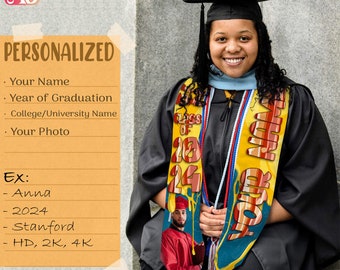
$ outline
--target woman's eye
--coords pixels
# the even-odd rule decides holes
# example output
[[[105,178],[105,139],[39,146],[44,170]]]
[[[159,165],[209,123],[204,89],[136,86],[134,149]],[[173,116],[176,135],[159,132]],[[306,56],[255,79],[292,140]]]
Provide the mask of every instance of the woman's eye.
[[[250,40],[250,38],[246,36],[242,36],[241,38],[240,36],[240,41],[245,42]]]
[[[226,38],[224,37],[219,37],[215,40],[218,42],[225,42],[226,40]]]

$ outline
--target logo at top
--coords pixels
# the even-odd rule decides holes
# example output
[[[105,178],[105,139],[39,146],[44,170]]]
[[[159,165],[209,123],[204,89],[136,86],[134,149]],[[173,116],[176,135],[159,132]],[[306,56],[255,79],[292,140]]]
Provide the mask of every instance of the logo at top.
[[[31,5],[35,5],[40,1],[38,0],[4,0],[7,5],[14,5],[12,6],[16,5],[20,6]]]

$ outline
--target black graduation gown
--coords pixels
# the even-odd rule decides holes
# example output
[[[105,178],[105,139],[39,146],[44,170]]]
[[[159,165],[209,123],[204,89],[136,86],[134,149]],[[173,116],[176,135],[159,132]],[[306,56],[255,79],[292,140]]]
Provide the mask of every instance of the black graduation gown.
[[[288,221],[265,226],[260,236],[251,250],[261,265],[263,269],[284,270],[308,270],[319,269],[332,263],[340,258],[340,212],[334,159],[329,136],[322,118],[314,102],[312,95],[308,89],[287,79],[287,83],[291,85],[289,114],[287,126],[281,153],[276,187],[274,195],[281,205],[293,215],[294,219]],[[161,269],[161,264],[156,260],[161,228],[162,213],[158,213],[156,217],[151,221],[149,200],[165,187],[171,153],[173,115],[174,105],[178,92],[178,87],[184,80],[180,81],[163,96],[157,110],[146,131],[141,147],[138,166],[138,179],[133,190],[130,207],[130,215],[127,223],[126,232],[128,238],[139,255],[154,269]],[[237,92],[230,112],[224,114],[227,105],[223,91],[216,90],[211,108],[210,117],[204,144],[203,165],[209,191],[209,200],[214,201],[218,186],[223,170],[231,134],[231,128],[237,113],[241,92]],[[143,227],[147,222],[143,237],[141,242]],[[154,248],[150,247],[149,243],[153,243]]]

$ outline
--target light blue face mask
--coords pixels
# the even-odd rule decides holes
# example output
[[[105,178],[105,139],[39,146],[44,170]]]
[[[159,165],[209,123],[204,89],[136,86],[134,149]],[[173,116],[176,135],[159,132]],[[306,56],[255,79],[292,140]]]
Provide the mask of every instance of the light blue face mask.
[[[257,87],[257,82],[255,76],[255,70],[253,69],[248,72],[241,77],[237,78],[232,78],[225,74],[214,65],[212,64],[210,67],[212,71],[213,72],[209,72],[209,85],[215,88],[215,89],[230,90],[243,90],[256,89]]]

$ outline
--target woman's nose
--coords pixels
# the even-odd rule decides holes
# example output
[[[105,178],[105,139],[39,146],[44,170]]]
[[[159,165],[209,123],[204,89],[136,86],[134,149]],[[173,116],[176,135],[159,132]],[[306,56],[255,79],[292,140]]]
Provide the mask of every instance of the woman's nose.
[[[230,53],[234,53],[240,51],[240,47],[237,41],[231,40],[229,41],[228,41],[226,45],[225,50]]]

